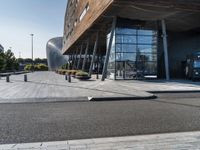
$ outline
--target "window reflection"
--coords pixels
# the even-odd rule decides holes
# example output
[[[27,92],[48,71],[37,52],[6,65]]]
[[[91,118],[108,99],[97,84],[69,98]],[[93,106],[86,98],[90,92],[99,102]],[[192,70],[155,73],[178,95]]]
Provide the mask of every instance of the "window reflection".
[[[137,29],[136,31],[136,29],[122,28],[116,28],[116,34],[127,34],[132,35],[136,34]]]
[[[142,72],[143,75],[157,75],[157,31],[126,28],[116,28],[114,38],[113,44],[110,57],[108,71],[110,76],[114,77],[116,79],[133,79],[135,74],[137,74],[137,72]],[[107,37],[108,41],[110,37],[109,33]]]

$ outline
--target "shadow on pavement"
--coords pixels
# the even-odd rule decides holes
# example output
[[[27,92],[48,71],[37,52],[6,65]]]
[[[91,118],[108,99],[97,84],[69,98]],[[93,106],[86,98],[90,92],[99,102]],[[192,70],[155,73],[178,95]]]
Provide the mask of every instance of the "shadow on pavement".
[[[78,89],[87,90],[95,91],[108,93],[113,94],[118,94],[125,95],[131,97],[135,97],[135,95],[124,93],[114,91],[104,90],[91,88],[78,86],[63,85],[61,84],[52,84],[39,82],[33,81],[27,81],[30,83],[39,84],[43,85],[47,85],[51,86],[49,85],[57,86],[66,87]],[[13,81],[18,82],[22,82],[24,81],[18,80],[14,80]],[[73,82],[72,81],[71,83],[68,84],[74,83]],[[75,83],[76,83],[75,81],[74,84]]]
[[[163,100],[157,100],[153,99],[155,100],[151,100],[149,101],[160,103],[171,104],[175,105],[184,106],[196,108],[200,109],[200,105],[196,105],[188,104],[177,102],[171,102]]]

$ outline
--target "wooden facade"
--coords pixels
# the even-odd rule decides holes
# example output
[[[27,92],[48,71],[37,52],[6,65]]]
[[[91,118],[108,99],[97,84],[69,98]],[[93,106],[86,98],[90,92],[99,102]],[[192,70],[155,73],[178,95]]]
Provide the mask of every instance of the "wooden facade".
[[[101,31],[100,38],[103,43],[102,44],[105,48],[106,43],[105,41],[107,30],[111,27],[112,17],[115,16],[134,20],[153,21],[159,21],[165,18],[168,30],[177,31],[182,31],[191,30],[199,28],[200,24],[200,18],[199,20],[200,12],[200,0],[171,0],[167,1],[163,0],[153,1],[155,0],[68,0],[65,18],[64,34],[63,43],[63,54],[68,54],[76,48],[77,44],[80,48],[81,43],[87,41],[87,38],[90,38],[92,44],[94,44],[94,40],[92,36],[96,34],[97,30]]]
[[[66,13],[65,20],[64,35],[64,39],[63,43],[64,45],[63,49],[63,53],[70,48],[83,33],[92,26],[92,25],[105,10],[112,4],[113,0],[68,0],[67,10]]]
[[[163,37],[163,33],[161,33],[163,26],[162,22],[164,22],[167,31],[168,41],[165,39],[169,46],[165,46],[165,50],[168,47],[170,52],[169,55],[172,55],[171,45],[178,45],[178,43],[170,40],[174,38],[173,35],[189,35],[191,36],[200,34],[200,1],[198,0],[127,0],[68,0],[65,18],[64,34],[63,39],[63,47],[62,51],[64,55],[69,55],[73,63],[76,64],[78,59],[80,64],[87,61],[88,65],[95,63],[91,61],[91,55],[95,55],[93,53],[97,34],[99,35],[98,40],[97,54],[96,56],[101,58],[102,62],[105,62],[104,58],[108,50],[108,43],[107,36],[111,29],[114,18],[116,18],[116,27],[129,28],[143,28],[157,30],[159,34],[158,41],[159,45],[157,51],[158,49],[158,62],[162,65],[157,67],[161,70],[157,69],[160,75],[157,76],[163,76],[161,72],[165,72],[161,68],[168,68],[163,66],[164,62],[162,57],[164,56],[163,52],[162,41]],[[177,64],[184,59],[185,52],[178,62],[173,60],[173,62],[177,62]],[[178,49],[190,49],[192,48],[186,45],[187,46]],[[198,45],[194,47],[196,50],[199,46]],[[177,71],[177,69],[175,69],[177,73],[182,71],[181,70]],[[175,68],[182,68],[180,65]],[[76,58],[78,54],[79,59]],[[190,45],[196,45],[194,44],[187,44]],[[178,42],[178,39],[174,40]],[[166,61],[165,64],[169,64]],[[104,64],[105,67],[108,64]]]

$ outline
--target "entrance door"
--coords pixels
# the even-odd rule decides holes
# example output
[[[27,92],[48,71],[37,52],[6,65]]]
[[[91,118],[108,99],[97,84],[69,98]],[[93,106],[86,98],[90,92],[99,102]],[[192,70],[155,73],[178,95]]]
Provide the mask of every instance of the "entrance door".
[[[128,60],[126,61],[117,61],[116,64],[116,79],[134,79],[136,75],[136,63],[133,61]]]
[[[125,65],[124,61],[116,61],[116,71],[115,76],[116,74],[115,78],[118,79],[125,79]]]

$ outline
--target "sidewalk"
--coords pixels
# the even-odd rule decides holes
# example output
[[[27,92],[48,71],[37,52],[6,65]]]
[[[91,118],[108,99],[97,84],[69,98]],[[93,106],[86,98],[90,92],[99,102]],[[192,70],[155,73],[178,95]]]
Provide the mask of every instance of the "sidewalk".
[[[12,103],[35,102],[46,102],[69,101],[77,101],[100,100],[109,100],[144,99],[148,99],[155,98],[153,92],[177,92],[181,91],[188,92],[192,92],[196,91],[200,92],[200,82],[194,82],[183,80],[172,80],[168,82],[164,80],[147,80],[143,81],[131,80],[121,80],[115,81],[111,80],[107,80],[103,82],[100,79],[96,80],[94,75],[91,80],[87,81],[80,81],[76,79],[72,78],[72,82],[68,83],[63,75],[59,75],[53,72],[37,72],[28,74],[28,82],[23,81],[24,76],[22,75],[11,76],[10,79],[11,83],[7,83],[4,78],[0,79],[0,103]]]
[[[72,101],[87,101],[92,100],[95,98],[99,100],[100,99],[118,98],[123,99],[144,99],[153,98],[154,96],[153,94],[146,92],[142,90],[136,90],[131,87],[127,88],[122,87],[116,82],[109,80],[102,82],[100,79],[96,81],[95,77],[88,81],[80,81],[76,79],[72,78],[72,82],[68,83],[63,75],[59,75],[53,72],[36,72],[28,74],[28,82],[23,81],[24,75],[10,76],[10,83],[5,82],[5,78],[0,80],[0,103],[12,103],[35,102],[39,102]]]
[[[36,143],[16,144],[4,145],[0,145],[0,150],[190,150],[199,150],[200,148],[200,132],[187,132],[183,133],[174,133],[160,134],[150,135],[132,136],[122,137],[102,138],[94,139],[74,140],[68,141],[50,142]]]

